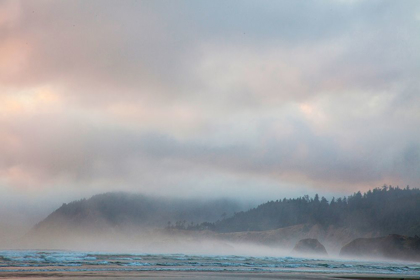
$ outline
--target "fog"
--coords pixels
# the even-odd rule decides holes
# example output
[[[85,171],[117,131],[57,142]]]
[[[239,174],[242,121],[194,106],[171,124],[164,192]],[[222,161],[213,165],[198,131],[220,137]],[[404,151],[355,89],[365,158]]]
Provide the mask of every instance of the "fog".
[[[329,258],[338,257],[338,251],[328,256],[306,253],[291,252],[297,241],[289,242],[285,244],[272,245],[262,244],[257,241],[254,242],[235,240],[236,237],[220,235],[210,232],[191,232],[179,230],[148,229],[143,227],[119,230],[111,229],[98,231],[90,230],[73,230],[69,232],[65,230],[58,232],[43,231],[39,236],[26,237],[15,241],[11,248],[25,250],[25,249],[60,250],[66,250],[86,252],[91,252],[139,254],[175,254],[198,255],[228,255],[260,257],[282,257],[286,256],[309,257],[317,257]]]
[[[209,237],[181,232],[176,233],[154,230],[143,230],[123,232],[110,232],[106,233],[94,232],[74,232],[69,236],[65,236],[50,235],[46,233],[38,240],[25,241],[16,243],[14,248],[25,249],[40,249],[63,250],[103,252],[131,253],[140,254],[148,253],[153,254],[173,254],[218,255],[242,255],[265,256],[283,256],[290,255],[293,246],[285,248],[278,246],[274,248],[258,244],[238,242],[220,239],[215,237]]]
[[[221,199],[240,202],[242,211],[266,202],[318,194],[330,203],[333,197],[341,197],[387,185],[417,188],[420,180],[420,73],[420,2],[414,1],[265,1],[261,4],[254,1],[99,1],[22,1],[0,0],[0,247],[20,247],[20,239],[62,204],[108,192],[128,192],[145,196],[205,202]],[[182,247],[185,251],[213,247],[223,250],[258,251],[254,245],[232,245],[227,241],[203,239],[195,246],[182,241],[156,246],[175,251]],[[381,233],[412,234],[417,228],[393,227],[382,223]],[[94,248],[130,249],[128,239],[114,248],[112,241],[105,241]],[[94,242],[84,237],[68,243],[78,248]],[[272,224],[254,224],[254,229],[268,230]],[[363,234],[374,236],[377,232],[368,227]],[[342,230],[348,239],[358,234]],[[350,227],[358,222],[353,211]],[[139,248],[152,250],[142,241]],[[416,202],[406,199],[415,210]],[[314,222],[311,217],[301,223]]]

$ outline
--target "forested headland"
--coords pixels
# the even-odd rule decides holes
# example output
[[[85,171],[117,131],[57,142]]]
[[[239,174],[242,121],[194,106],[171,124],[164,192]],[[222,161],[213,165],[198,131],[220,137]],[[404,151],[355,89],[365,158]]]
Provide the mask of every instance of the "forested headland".
[[[325,198],[317,195],[311,199],[308,195],[297,198],[269,201],[247,211],[242,211],[213,223],[202,223],[197,225],[185,227],[185,229],[196,230],[201,230],[205,229],[222,232],[261,231],[276,229],[301,224],[318,224],[325,227],[331,226],[351,228],[363,232],[375,231],[381,234],[388,234],[393,233],[412,236],[420,234],[420,189],[403,188],[388,186],[384,186],[364,193],[358,192],[344,198],[334,198],[329,201]],[[178,227],[182,229],[183,225],[178,223]]]
[[[200,230],[209,230],[218,233],[227,233],[253,231],[264,231],[278,229],[298,225],[317,225],[326,229],[330,226],[355,230],[360,233],[369,232],[381,235],[392,234],[398,234],[411,236],[420,235],[420,189],[415,189],[385,186],[362,193],[358,192],[346,197],[327,199],[318,195],[311,197],[307,195],[296,198],[269,201],[251,209],[242,207],[236,202],[228,200],[200,201],[192,199],[184,200],[174,200],[148,197],[136,194],[118,193],[110,193],[98,195],[63,205],[34,227],[35,232],[43,229],[50,230],[54,228],[95,228],[104,229],[108,228],[121,229],[128,226],[143,228],[149,227],[195,231]]]

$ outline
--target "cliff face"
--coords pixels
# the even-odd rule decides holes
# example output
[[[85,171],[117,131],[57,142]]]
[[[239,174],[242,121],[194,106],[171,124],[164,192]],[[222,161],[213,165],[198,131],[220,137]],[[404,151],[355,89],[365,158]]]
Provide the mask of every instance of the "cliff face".
[[[340,256],[349,257],[386,258],[388,259],[411,260],[415,260],[420,261],[420,237],[410,237],[393,234],[384,237],[372,238],[359,238],[352,241],[343,247],[340,252]]]

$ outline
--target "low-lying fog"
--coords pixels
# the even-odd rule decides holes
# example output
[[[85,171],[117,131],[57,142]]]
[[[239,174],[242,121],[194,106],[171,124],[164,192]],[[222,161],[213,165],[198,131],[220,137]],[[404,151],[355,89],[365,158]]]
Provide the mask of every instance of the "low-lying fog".
[[[251,243],[229,241],[211,237],[212,235],[208,233],[200,233],[200,234],[161,230],[149,230],[126,232],[115,232],[111,231],[106,233],[90,232],[81,232],[58,236],[45,234],[35,240],[28,239],[20,240],[15,243],[15,248],[24,249],[72,250],[77,251],[91,251],[108,252],[131,253],[173,254],[214,255],[241,255],[264,256],[290,256],[292,249],[295,244],[291,244],[286,248],[260,245]]]

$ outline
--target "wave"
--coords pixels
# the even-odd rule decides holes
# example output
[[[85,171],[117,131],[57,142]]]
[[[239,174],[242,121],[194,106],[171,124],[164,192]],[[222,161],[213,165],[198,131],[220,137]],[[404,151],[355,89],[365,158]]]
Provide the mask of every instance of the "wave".
[[[264,257],[242,256],[193,255],[175,254],[121,254],[98,252],[48,251],[40,251],[34,250],[24,251],[13,250],[9,251],[0,251],[0,272],[25,272],[78,271],[205,271],[214,272],[218,271],[245,272],[257,271],[270,272],[294,272],[343,274],[400,274],[416,276],[420,276],[420,266],[415,263],[391,262],[374,262],[364,261],[284,257]]]

